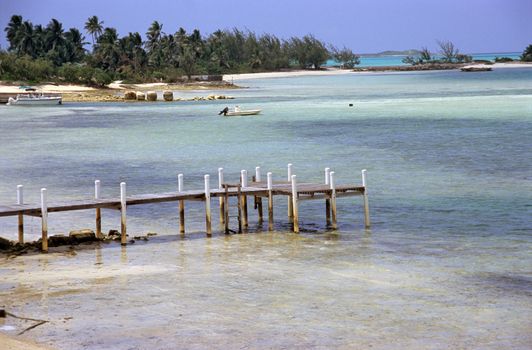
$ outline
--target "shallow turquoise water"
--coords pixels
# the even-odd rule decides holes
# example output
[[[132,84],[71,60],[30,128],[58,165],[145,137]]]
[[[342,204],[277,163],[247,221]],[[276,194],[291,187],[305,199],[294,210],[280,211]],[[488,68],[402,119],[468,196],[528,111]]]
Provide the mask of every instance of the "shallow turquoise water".
[[[254,212],[251,216],[251,234],[225,237],[217,231],[212,239],[203,238],[203,206],[199,203],[188,206],[187,238],[177,238],[177,212],[175,203],[128,208],[128,228],[133,234],[154,230],[160,235],[150,243],[130,245],[122,251],[116,244],[84,249],[75,256],[61,253],[24,257],[0,262],[0,298],[6,307],[30,317],[52,319],[74,316],[74,320],[35,329],[35,338],[61,348],[128,348],[132,346],[167,348],[248,347],[351,348],[355,346],[381,348],[528,348],[531,343],[532,249],[532,69],[501,69],[486,73],[438,72],[372,74],[266,79],[241,82],[247,89],[224,92],[237,98],[233,101],[133,104],[66,104],[58,108],[0,108],[0,204],[14,202],[16,185],[23,184],[27,201],[38,201],[40,187],[47,187],[50,199],[91,197],[95,178],[102,181],[103,196],[118,196],[120,181],[127,181],[129,194],[175,190],[177,173],[184,172],[186,188],[202,188],[204,174],[209,173],[215,187],[218,167],[224,167],[227,181],[236,181],[241,169],[271,171],[276,179],[286,178],[286,163],[292,163],[300,181],[322,181],[325,166],[335,170],[338,183],[360,183],[360,169],[367,168],[373,228],[364,231],[361,198],[339,200],[339,231],[326,229],[322,202],[303,202],[300,208],[301,235],[290,234],[284,200],[276,202],[276,233],[266,233],[257,226]],[[93,226],[93,211],[49,215],[50,234]],[[221,118],[215,114],[228,104],[264,109],[261,117]],[[16,219],[0,218],[0,236],[16,238]],[[119,228],[118,212],[104,211],[104,230]],[[28,238],[37,238],[41,232],[38,219],[26,218]],[[123,322],[137,332],[133,338],[124,338]],[[96,311],[105,322],[90,322]],[[208,94],[204,92],[182,92],[183,96]]]

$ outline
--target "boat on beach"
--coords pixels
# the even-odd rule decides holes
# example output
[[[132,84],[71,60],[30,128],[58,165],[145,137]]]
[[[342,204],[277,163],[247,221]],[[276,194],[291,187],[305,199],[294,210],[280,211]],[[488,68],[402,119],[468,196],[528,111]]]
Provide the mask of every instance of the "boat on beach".
[[[8,99],[7,105],[35,106],[48,105],[58,105],[62,104],[62,96],[52,95],[45,95],[42,93],[26,93],[22,94],[17,94],[16,98],[10,97]]]
[[[224,110],[220,111],[219,115],[228,116],[244,116],[257,115],[262,111],[261,109],[243,110],[238,106],[236,106],[233,110],[229,110],[227,106]]]

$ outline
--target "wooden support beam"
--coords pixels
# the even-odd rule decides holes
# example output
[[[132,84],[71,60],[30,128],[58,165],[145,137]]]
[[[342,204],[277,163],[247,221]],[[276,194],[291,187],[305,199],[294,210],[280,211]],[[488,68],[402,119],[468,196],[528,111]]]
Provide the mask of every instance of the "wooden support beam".
[[[127,242],[127,235],[126,214],[126,209],[127,204],[126,195],[126,183],[121,181],[120,186],[120,200],[121,204],[120,209],[121,207],[121,244],[126,246]]]
[[[267,179],[268,199],[268,227],[269,231],[273,230],[274,217],[273,216],[273,195],[272,191],[273,187],[272,174],[273,173],[269,172],[267,174]]]
[[[291,223],[293,219],[292,197],[290,196],[289,196],[288,201],[288,218]],[[291,162],[287,166],[287,180],[289,183],[291,182],[292,172],[293,171]]]
[[[23,214],[19,212],[18,217],[18,242],[22,244],[23,242],[24,244],[24,221]],[[18,185],[17,188],[17,204],[19,205],[23,205],[23,185]]]
[[[228,206],[229,201],[229,197],[228,193],[229,185],[225,184],[223,184],[224,192],[224,200],[227,205],[224,206],[224,228],[225,234],[229,234],[230,233],[229,228],[229,204]]]
[[[363,200],[364,202],[364,211],[365,227],[368,228],[371,226],[369,210],[369,203],[367,187],[366,173],[366,169],[361,170],[362,176],[362,184],[364,188]]]
[[[238,217],[238,233],[242,233],[242,203],[241,184],[238,184],[237,187],[237,197]]]
[[[99,240],[100,239],[102,238],[101,219],[101,208],[96,208],[95,211],[95,216],[96,236]],[[100,180],[95,180],[95,194],[94,196],[96,200],[102,199],[101,198],[101,187]]]
[[[185,232],[185,204],[184,200],[180,200],[179,203],[179,228],[180,234],[184,234]],[[178,191],[179,193],[183,192],[183,174],[178,174]]]
[[[259,196],[255,196],[255,199],[256,207],[258,211],[259,223],[262,224],[263,220],[263,211],[262,198]],[[258,165],[255,169],[255,182],[260,183],[261,181],[261,169]]]
[[[333,229],[337,229],[337,218],[336,197],[336,191],[334,177],[335,172],[331,170],[330,174],[330,178],[329,182],[331,191],[331,209],[332,227]]]
[[[47,192],[46,188],[42,188],[41,191],[41,210],[42,232],[42,251],[44,252],[48,252],[48,221],[47,198]]]
[[[325,201],[326,219],[326,225],[329,226],[330,226],[331,222],[331,203],[329,198],[328,197]],[[328,168],[325,168],[325,184],[328,185],[329,185],[330,177],[330,168],[326,167]]]
[[[225,211],[224,206],[225,206],[224,202],[227,195],[225,196],[220,196],[219,199],[219,217],[220,225],[223,225],[225,220]],[[224,177],[223,168],[218,168],[218,183],[219,183],[218,187],[219,189],[223,189]]]
[[[299,233],[299,229],[298,210],[298,201],[297,203],[298,197],[296,178],[296,174],[291,176],[292,198],[293,220],[293,232],[298,233]]]
[[[242,224],[244,229],[248,229],[248,220],[247,201],[247,197],[245,193],[243,193],[241,199],[242,197]],[[241,173],[241,183],[242,189],[247,188],[248,186],[247,170],[242,170]]]
[[[210,175],[204,175],[205,195],[205,203],[206,225],[206,232],[209,237],[212,234],[211,227],[211,205],[210,184]]]

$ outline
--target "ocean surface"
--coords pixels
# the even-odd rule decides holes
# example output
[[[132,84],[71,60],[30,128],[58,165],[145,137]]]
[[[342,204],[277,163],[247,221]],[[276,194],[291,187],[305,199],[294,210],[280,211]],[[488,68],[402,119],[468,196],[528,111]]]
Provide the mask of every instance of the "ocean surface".
[[[222,235],[213,199],[213,238],[204,236],[204,208],[200,202],[187,205],[187,235],[178,234],[178,213],[176,203],[128,207],[128,231],[131,235],[158,232],[149,242],[138,242],[123,248],[116,244],[57,249],[52,252],[0,260],[0,306],[17,315],[51,321],[24,334],[29,337],[60,349],[90,349],[317,348],[530,349],[532,339],[532,68],[511,68],[479,73],[447,71],[344,75],[247,80],[239,83],[246,89],[217,92],[234,96],[236,100],[168,103],[68,103],[54,108],[17,108],[0,105],[0,204],[16,202],[16,185],[24,184],[26,202],[39,202],[39,188],[47,187],[50,200],[91,198],[95,179],[102,180],[102,197],[118,197],[120,181],[127,182],[129,195],[176,190],[178,173],[184,173],[185,189],[203,188],[203,174],[211,174],[211,188],[216,186],[218,167],[224,167],[226,180],[236,182],[242,168],[253,174],[255,166],[274,173],[274,179],[286,179],[286,163],[292,163],[299,181],[323,182],[323,168],[335,170],[337,183],[360,183],[360,169],[367,169],[372,228],[364,230],[361,197],[338,200],[338,231],[325,226],[324,202],[305,201],[299,206],[301,235],[291,233],[284,198],[276,200],[274,233],[259,225],[252,209],[248,234]],[[94,211],[49,214],[49,234],[66,234],[69,230],[94,227]],[[244,109],[263,108],[261,116],[225,118],[216,116],[222,108],[238,104]],[[0,331],[14,335],[31,324],[9,318],[0,321]],[[0,236],[16,239],[16,218],[0,218]],[[120,229],[119,212],[103,210],[103,230]],[[39,238],[40,219],[26,217],[27,240]],[[183,97],[209,94],[208,90],[175,93]]]
[[[389,66],[398,66],[407,65],[402,61],[407,55],[385,55],[383,56],[364,56],[360,57],[360,64],[356,67]],[[505,52],[501,53],[485,53],[467,54],[472,56],[473,60],[487,60],[494,61],[496,57],[506,57],[518,60],[521,55],[521,52]],[[332,60],[328,60],[325,66],[334,66],[339,64],[336,61]]]

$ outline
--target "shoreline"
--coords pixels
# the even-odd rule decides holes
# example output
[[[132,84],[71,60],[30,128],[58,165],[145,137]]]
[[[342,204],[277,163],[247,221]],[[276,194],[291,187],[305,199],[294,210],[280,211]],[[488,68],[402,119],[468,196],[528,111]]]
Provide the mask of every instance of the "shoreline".
[[[34,85],[40,93],[62,93],[64,102],[124,102],[123,94],[127,89],[141,92],[170,90],[175,91],[210,91],[239,89],[244,87],[235,85],[234,82],[262,79],[285,78],[308,76],[330,76],[356,74],[369,74],[423,72],[441,70],[457,70],[466,66],[473,66],[477,64],[454,64],[452,65],[418,66],[390,66],[356,67],[352,69],[328,68],[320,70],[296,70],[273,72],[230,74],[223,75],[223,81],[213,82],[200,82],[175,84],[161,83],[124,84],[120,81],[111,83],[105,88],[97,88],[80,85],[68,84],[42,84]],[[532,63],[524,62],[511,62],[509,63],[495,63],[488,66],[494,69],[532,68]],[[6,95],[11,94],[15,95],[24,92],[19,88],[20,84],[0,82],[0,94]],[[197,96],[189,99],[176,100],[173,102],[201,100],[209,100],[208,96],[204,97]]]

